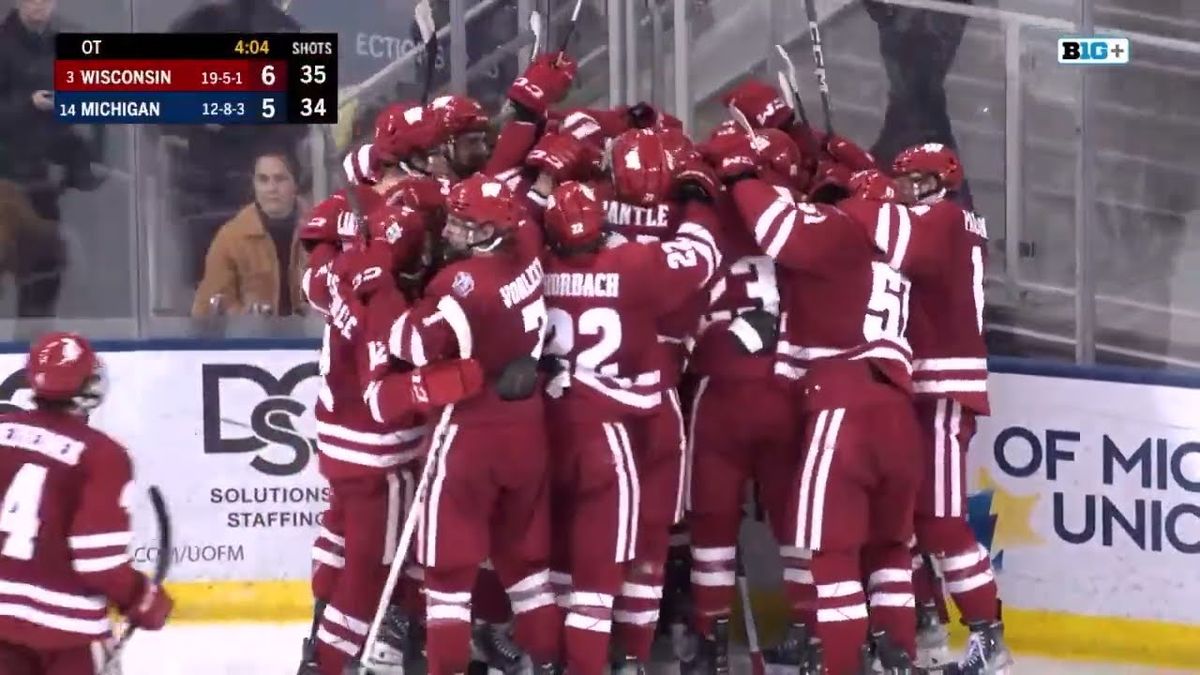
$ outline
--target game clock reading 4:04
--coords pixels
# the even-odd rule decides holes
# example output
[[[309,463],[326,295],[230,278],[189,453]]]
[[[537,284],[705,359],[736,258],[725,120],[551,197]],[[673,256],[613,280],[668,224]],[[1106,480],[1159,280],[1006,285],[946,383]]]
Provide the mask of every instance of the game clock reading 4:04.
[[[56,36],[55,88],[56,118],[65,123],[235,124],[254,123],[328,124],[337,122],[337,34],[91,34],[61,33]]]

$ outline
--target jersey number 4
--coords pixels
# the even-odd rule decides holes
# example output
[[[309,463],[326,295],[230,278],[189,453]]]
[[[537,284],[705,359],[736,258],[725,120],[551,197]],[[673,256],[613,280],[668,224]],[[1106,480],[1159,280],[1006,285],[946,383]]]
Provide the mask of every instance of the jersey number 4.
[[[21,560],[29,560],[33,557],[35,541],[41,524],[39,514],[47,473],[47,467],[33,464],[25,464],[16,472],[0,505],[0,531],[7,535],[0,555]]]

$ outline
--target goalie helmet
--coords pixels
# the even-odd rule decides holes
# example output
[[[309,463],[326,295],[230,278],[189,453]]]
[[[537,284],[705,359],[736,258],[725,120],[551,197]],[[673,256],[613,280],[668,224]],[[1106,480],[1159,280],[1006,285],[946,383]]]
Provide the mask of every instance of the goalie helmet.
[[[473,174],[451,188],[447,201],[447,221],[443,233],[444,242],[451,252],[457,255],[494,252],[506,241],[519,225],[524,215],[523,211],[512,192],[502,183],[482,174]]]
[[[89,342],[83,336],[68,332],[53,332],[43,336],[32,344],[26,364],[26,377],[35,396],[39,399],[70,404],[75,411],[85,413],[99,406],[107,390],[107,384],[103,363]]]
[[[675,169],[674,159],[668,146],[656,131],[645,129],[637,129],[624,132],[615,138],[611,150],[611,170],[614,188],[618,199],[643,206],[651,206],[660,203],[666,199],[671,190]]]
[[[961,163],[955,152],[946,145],[939,143],[927,143],[906,148],[894,160],[892,170],[893,176],[910,176],[914,174],[925,176],[934,176],[938,181],[939,189],[951,192],[959,190],[962,186],[964,175]]]
[[[555,188],[548,200],[544,218],[546,234],[550,248],[561,255],[595,251],[604,239],[604,211],[593,189],[582,183],[567,181]]]

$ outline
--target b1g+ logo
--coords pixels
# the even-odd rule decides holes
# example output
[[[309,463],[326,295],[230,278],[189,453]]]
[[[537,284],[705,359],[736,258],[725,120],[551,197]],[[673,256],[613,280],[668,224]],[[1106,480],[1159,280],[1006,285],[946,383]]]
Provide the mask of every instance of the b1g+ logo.
[[[307,406],[291,395],[301,382],[318,375],[317,363],[308,362],[293,367],[277,378],[270,372],[254,365],[239,363],[203,364],[202,369],[203,433],[205,454],[256,453],[269,446],[278,446],[291,453],[291,459],[282,463],[273,461],[263,454],[257,454],[249,464],[260,473],[275,476],[294,475],[304,470],[315,450],[315,441],[304,436],[297,428],[297,422],[307,411]],[[222,396],[222,383],[238,380],[254,382],[266,395],[254,403],[246,422],[226,416],[231,412],[228,394]],[[228,427],[242,427],[249,435],[225,436]],[[237,410],[239,418],[245,410]]]

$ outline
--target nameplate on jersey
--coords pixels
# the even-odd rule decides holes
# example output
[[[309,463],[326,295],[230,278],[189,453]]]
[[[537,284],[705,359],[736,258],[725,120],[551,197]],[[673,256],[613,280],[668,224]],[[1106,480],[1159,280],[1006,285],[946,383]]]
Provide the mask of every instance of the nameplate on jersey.
[[[669,225],[670,205],[666,204],[661,204],[654,207],[644,207],[613,200],[605,200],[604,204],[607,222],[610,226],[623,227],[641,227],[666,229]]]
[[[544,287],[545,294],[550,297],[591,297],[614,298],[619,296],[620,273],[585,273],[575,272],[573,273],[553,273],[546,276]]]
[[[500,293],[505,306],[511,308],[524,301],[541,288],[543,277],[543,269],[539,259],[535,259],[518,277],[501,287]]]
[[[31,451],[72,466],[77,465],[80,457],[86,446],[82,441],[46,430],[40,427],[18,423],[2,423],[0,427],[0,445]]]

